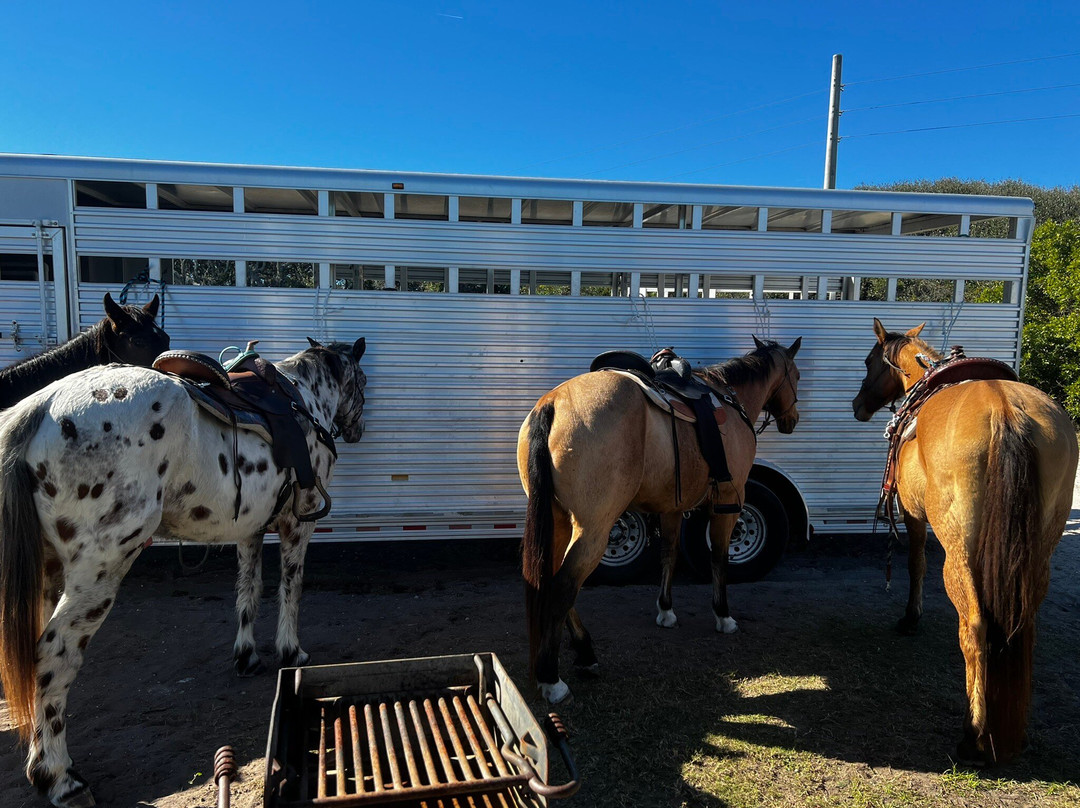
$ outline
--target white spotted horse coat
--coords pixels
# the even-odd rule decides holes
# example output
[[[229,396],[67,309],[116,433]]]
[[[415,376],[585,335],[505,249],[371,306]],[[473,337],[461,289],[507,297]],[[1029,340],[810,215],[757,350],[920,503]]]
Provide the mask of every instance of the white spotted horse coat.
[[[316,512],[322,503],[317,491],[303,491],[299,504],[288,500],[275,518],[274,509],[289,472],[275,467],[269,445],[249,431],[238,431],[235,456],[231,428],[201,410],[177,379],[143,367],[111,365],[85,370],[54,383],[0,414],[0,672],[13,720],[28,742],[27,777],[58,807],[95,805],[87,784],[72,767],[66,744],[66,701],[88,645],[114,604],[122,578],[152,535],[166,536],[192,542],[236,542],[240,561],[236,608],[239,626],[234,649],[237,671],[243,675],[258,672],[263,666],[255,652],[253,628],[261,590],[261,545],[267,528],[280,534],[281,572],[276,648],[286,666],[307,662],[296,632],[305,550],[315,525],[295,516]],[[332,424],[346,443],[361,438],[365,376],[358,363],[366,345],[362,340],[313,346],[275,366],[295,382],[311,415],[328,429]],[[314,472],[329,486],[336,458],[308,422],[304,425]],[[237,514],[234,461],[242,481]]]

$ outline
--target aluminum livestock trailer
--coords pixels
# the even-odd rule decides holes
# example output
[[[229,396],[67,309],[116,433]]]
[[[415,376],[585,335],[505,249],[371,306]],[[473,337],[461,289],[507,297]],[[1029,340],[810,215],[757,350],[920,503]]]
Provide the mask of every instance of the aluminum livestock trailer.
[[[102,294],[128,288],[131,303],[163,292],[165,325],[176,346],[210,353],[257,338],[262,354],[275,360],[303,348],[307,334],[323,340],[367,337],[368,430],[360,444],[343,447],[333,485],[334,508],[316,537],[325,540],[519,538],[526,503],[516,472],[514,448],[518,426],[540,394],[587,367],[595,353],[623,347],[647,354],[670,345],[697,365],[722,361],[752,348],[751,334],[788,343],[802,335],[799,428],[791,436],[764,433],[744,517],[731,548],[735,577],[754,578],[770,568],[790,535],[865,529],[871,524],[884,450],[880,429],[854,422],[849,404],[861,377],[874,315],[896,330],[927,322],[923,336],[936,345],[963,344],[969,355],[988,355],[1018,366],[1025,277],[1033,223],[1031,200],[1001,197],[536,179],[0,154],[0,361],[9,364],[100,320]],[[648,523],[628,513],[615,525],[604,569],[614,577],[647,561]],[[700,531],[690,530],[689,547],[701,545]]]

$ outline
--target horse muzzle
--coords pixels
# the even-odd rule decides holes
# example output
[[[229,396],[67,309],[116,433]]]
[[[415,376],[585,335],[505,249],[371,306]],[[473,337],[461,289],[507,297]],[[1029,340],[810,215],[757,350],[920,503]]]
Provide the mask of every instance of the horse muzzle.
[[[355,443],[359,441],[364,433],[365,427],[363,417],[354,422],[341,431],[341,438],[346,443]]]

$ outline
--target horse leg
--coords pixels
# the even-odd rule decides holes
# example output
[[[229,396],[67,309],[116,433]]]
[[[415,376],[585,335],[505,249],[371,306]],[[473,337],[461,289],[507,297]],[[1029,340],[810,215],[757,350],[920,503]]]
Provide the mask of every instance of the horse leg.
[[[985,625],[968,560],[965,556],[955,560],[947,551],[944,567],[944,580],[947,592],[958,614],[959,620],[959,643],[965,659],[966,691],[968,702],[963,728],[962,738],[956,749],[957,760],[966,765],[985,765],[991,758],[983,747],[983,737],[986,724],[986,695],[985,691],[987,638]]]
[[[298,637],[298,616],[306,549],[314,529],[314,522],[300,522],[290,513],[281,517],[278,522],[281,558],[281,575],[279,589],[279,604],[278,623],[275,644],[283,667],[303,666],[310,661],[310,656],[301,649]],[[306,509],[313,511],[315,504]]]
[[[574,666],[579,673],[591,676],[599,676],[599,666],[592,643],[591,636],[583,624],[575,608],[571,608],[567,616],[566,625],[570,635],[571,646],[575,652]]]
[[[728,561],[728,554],[731,536],[739,514],[714,514],[710,519],[711,565],[713,592],[712,604],[718,632],[729,634],[738,631],[738,625],[730,615],[726,589],[726,580]]]
[[[569,687],[560,679],[558,671],[558,657],[563,627],[573,606],[584,579],[598,566],[603,556],[611,528],[618,514],[614,514],[605,528],[586,528],[574,519],[569,548],[560,568],[547,582],[540,596],[540,635],[535,669],[537,681],[544,697],[551,704],[559,703],[569,695]],[[560,527],[558,519],[555,528],[557,547]]]
[[[142,543],[153,531],[149,529],[139,530],[117,543],[109,539],[105,545],[116,552],[109,558],[93,557],[87,553],[82,559],[69,563],[64,576],[64,593],[37,644],[37,686],[33,735],[31,740],[26,768],[27,777],[34,786],[60,808],[84,808],[96,805],[87,783],[72,766],[66,743],[66,707],[69,691],[84,660],[86,648],[112,608],[120,583],[134,559],[142,549]],[[91,547],[97,542],[92,537],[84,546]]]
[[[922,520],[905,514],[904,518],[909,544],[908,552],[909,596],[905,614],[896,624],[896,630],[903,635],[914,635],[923,611],[923,586],[926,569],[925,549],[927,537],[926,523]]]
[[[262,589],[262,558],[263,534],[259,533],[238,542],[237,547],[238,560],[237,595],[236,608],[238,627],[234,647],[234,665],[237,674],[242,677],[254,676],[265,671],[265,666],[257,654],[254,639],[254,626],[257,616]]]
[[[660,514],[661,553],[662,569],[660,587],[657,603],[657,611],[656,624],[661,627],[671,628],[677,624],[677,617],[673,610],[671,589],[678,551],[678,542],[682,521],[682,512]]]

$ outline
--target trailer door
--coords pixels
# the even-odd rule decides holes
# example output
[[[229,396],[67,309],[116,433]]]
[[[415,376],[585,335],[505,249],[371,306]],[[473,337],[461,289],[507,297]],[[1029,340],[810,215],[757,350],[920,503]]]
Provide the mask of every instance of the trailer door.
[[[36,354],[70,336],[64,291],[66,275],[63,228],[49,224],[0,224],[0,366],[6,366]],[[59,301],[56,291],[59,287],[61,292]]]

